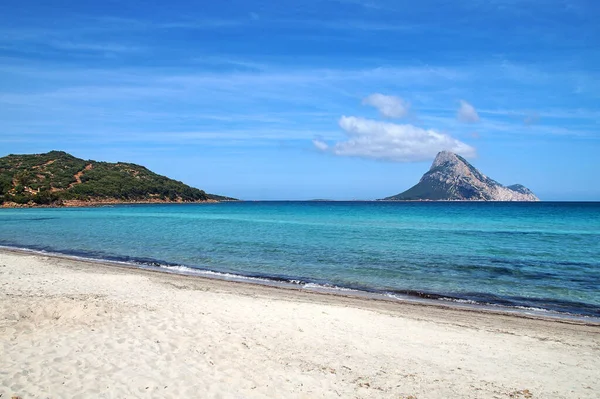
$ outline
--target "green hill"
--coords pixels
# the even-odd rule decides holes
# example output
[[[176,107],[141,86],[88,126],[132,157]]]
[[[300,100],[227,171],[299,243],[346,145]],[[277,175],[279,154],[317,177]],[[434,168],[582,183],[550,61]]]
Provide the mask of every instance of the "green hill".
[[[65,152],[59,151],[53,151],[43,154],[19,155],[10,155],[0,158],[0,204],[10,203],[36,205],[61,205],[93,203],[146,202],[198,202],[228,200],[233,200],[233,198],[210,194],[153,172],[142,166],[128,163],[110,163],[79,159]]]

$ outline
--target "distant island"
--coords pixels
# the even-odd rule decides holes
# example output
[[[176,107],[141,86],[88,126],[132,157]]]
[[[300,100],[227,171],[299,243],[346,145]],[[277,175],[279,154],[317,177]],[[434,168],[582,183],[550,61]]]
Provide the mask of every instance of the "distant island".
[[[429,171],[425,173],[419,182],[411,188],[399,194],[382,199],[389,201],[539,201],[539,199],[532,191],[520,184],[505,186],[484,175],[462,157],[451,152],[441,151],[436,157]]]
[[[4,207],[31,206],[84,206],[104,204],[135,203],[174,203],[215,202],[236,199],[228,197],[206,193],[202,190],[191,187],[181,182],[157,174],[140,165],[120,162],[116,163],[101,162],[77,158],[63,151],[52,151],[44,154],[10,155],[0,158],[0,205]]]

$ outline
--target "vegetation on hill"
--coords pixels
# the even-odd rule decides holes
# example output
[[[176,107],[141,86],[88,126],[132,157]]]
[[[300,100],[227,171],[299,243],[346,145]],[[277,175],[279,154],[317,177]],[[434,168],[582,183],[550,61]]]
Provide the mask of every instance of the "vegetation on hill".
[[[58,205],[70,200],[97,202],[113,200],[117,202],[160,201],[169,202],[196,202],[212,200],[233,200],[231,198],[209,194],[185,184],[154,173],[143,166],[127,163],[112,163],[82,160],[62,151],[52,151],[44,154],[22,155],[10,155],[0,159],[0,203],[9,202],[20,204]]]

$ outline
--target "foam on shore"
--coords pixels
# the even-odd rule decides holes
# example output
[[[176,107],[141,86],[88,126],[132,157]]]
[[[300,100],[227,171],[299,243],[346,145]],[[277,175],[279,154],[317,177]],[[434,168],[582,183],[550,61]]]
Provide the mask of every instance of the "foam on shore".
[[[507,300],[502,303],[495,303],[491,301],[479,301],[434,293],[430,293],[418,291],[390,291],[370,289],[363,287],[347,287],[331,284],[327,282],[316,282],[308,279],[292,278],[281,276],[248,275],[224,272],[181,265],[150,259],[131,259],[123,260],[123,258],[103,259],[93,258],[80,255],[67,254],[38,249],[18,248],[0,246],[0,249],[20,251],[88,262],[104,263],[177,274],[244,283],[258,284],[283,288],[294,289],[339,295],[355,296],[373,299],[417,303],[427,305],[442,305],[463,309],[482,310],[527,316],[534,316],[570,320],[600,322],[600,317],[593,314],[582,314],[517,304],[510,304]]]

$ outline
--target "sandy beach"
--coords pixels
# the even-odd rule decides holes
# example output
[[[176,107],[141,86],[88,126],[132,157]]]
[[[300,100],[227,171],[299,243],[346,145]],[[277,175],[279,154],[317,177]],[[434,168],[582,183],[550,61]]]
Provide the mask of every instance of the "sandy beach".
[[[162,273],[54,257],[1,250],[0,255],[0,398],[51,398],[407,398],[600,398],[600,326],[589,323],[540,319],[424,305],[339,296]]]

